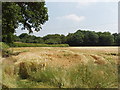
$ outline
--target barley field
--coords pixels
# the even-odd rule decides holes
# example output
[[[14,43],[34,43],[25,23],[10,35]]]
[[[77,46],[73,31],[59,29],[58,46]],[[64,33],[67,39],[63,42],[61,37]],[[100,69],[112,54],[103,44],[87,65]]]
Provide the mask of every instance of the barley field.
[[[3,71],[2,76],[3,80],[2,83],[4,88],[117,88],[118,86],[118,69],[117,67],[119,63],[118,60],[119,53],[118,52],[118,47],[20,47],[16,48],[10,48],[10,50],[14,53],[19,53],[6,58],[1,58],[1,63],[3,66]]]

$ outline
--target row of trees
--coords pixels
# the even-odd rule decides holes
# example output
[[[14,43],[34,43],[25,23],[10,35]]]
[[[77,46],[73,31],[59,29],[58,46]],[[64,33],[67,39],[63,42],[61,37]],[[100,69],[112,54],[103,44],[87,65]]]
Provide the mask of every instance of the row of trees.
[[[14,35],[14,41],[17,42],[30,43],[35,43],[48,44],[61,44],[65,43],[65,38],[67,38],[63,35],[55,34],[47,35],[43,37],[37,37],[33,35],[29,35],[26,33],[24,33],[18,36]]]
[[[8,44],[12,44],[15,41],[30,43],[39,43],[56,44],[62,44],[66,43],[72,46],[90,45],[119,45],[120,39],[120,34],[115,33],[113,34],[112,34],[108,32],[100,32],[86,31],[78,30],[78,31],[74,33],[70,33],[66,36],[57,34],[44,36],[45,37],[39,37],[33,36],[26,34],[22,34],[19,36],[14,35],[15,31],[16,33],[16,28],[17,28],[21,25],[23,26],[22,29],[26,29],[31,33],[34,31],[40,31],[45,22],[48,21],[48,10],[46,6],[45,5],[45,1],[41,2],[2,2],[2,35],[2,41]]]
[[[67,36],[58,34],[50,34],[43,37],[37,37],[33,35],[29,35],[26,33],[24,33],[18,36],[14,35],[14,41],[17,42],[32,43],[39,43],[44,44],[42,43],[49,44],[69,44],[71,46],[103,46],[108,45],[106,46],[113,45],[120,45],[120,32],[119,34],[117,33],[112,34],[109,32],[98,32],[90,31],[78,30],[77,32],[73,33],[69,33]]]

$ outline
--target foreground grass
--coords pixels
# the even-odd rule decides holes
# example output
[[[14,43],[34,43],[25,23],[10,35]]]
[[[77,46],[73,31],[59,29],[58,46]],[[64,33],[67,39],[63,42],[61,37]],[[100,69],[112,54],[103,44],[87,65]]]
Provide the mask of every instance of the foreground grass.
[[[13,66],[10,66],[6,68],[4,68],[3,83],[5,85],[9,87],[16,88],[16,87],[19,88],[117,88],[118,83],[117,74],[117,69],[116,65],[112,64],[112,63],[105,65],[97,65],[91,62],[90,61],[88,65],[80,64],[74,67],[70,68],[54,67],[50,67],[50,66],[43,69],[36,67],[37,65],[35,67],[31,66],[32,65],[27,62],[24,62],[24,64],[18,65],[20,67],[15,68],[13,72],[12,67]],[[5,70],[9,68],[11,68],[11,70],[7,71]]]
[[[13,49],[13,53],[20,52],[24,52],[17,55],[12,55],[11,57],[3,58],[3,64],[2,62],[3,72],[3,83],[4,87],[9,88],[117,88],[118,84],[118,74],[117,65],[118,55],[116,49],[107,48],[102,49],[98,48],[94,49],[93,48],[85,49],[78,49],[80,48],[75,49],[68,47],[70,48],[63,48],[41,47],[26,47],[24,48],[11,48]]]
[[[114,87],[113,88],[117,86],[117,80],[116,75],[118,74],[116,74],[112,71],[113,72],[109,71],[107,71],[105,70],[110,67],[105,66],[102,66],[102,68],[93,66],[87,66],[81,65],[71,69],[66,70],[60,69],[56,69],[56,70],[52,68],[50,68],[44,71],[38,72],[34,74],[30,75],[35,79],[32,79],[38,81],[36,82],[40,82],[49,83],[47,84],[52,85],[59,88],[110,88]]]

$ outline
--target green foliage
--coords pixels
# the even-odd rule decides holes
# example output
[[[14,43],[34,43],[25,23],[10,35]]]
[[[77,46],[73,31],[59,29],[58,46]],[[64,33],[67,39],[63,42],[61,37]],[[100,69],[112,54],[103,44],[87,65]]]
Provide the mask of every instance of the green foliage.
[[[37,37],[33,35],[29,35],[26,33],[22,33],[24,34],[19,35],[18,39],[19,38],[21,39],[17,42],[30,43],[39,43],[43,44],[44,42],[42,38],[41,37]]]
[[[118,44],[117,43],[119,38],[120,37],[116,37],[116,42],[113,41],[115,40],[115,39],[113,35],[109,32],[100,32],[88,31],[78,30],[77,32],[68,34],[66,38],[67,39],[66,42],[68,44],[71,46],[109,46],[114,45],[114,44],[115,42],[117,46]]]
[[[2,29],[3,27],[2,32],[3,36],[2,38],[3,42],[9,43],[13,43],[14,36],[12,35],[15,33],[15,29],[18,28],[18,27],[21,23],[23,27],[22,29],[26,29],[25,28],[30,32],[28,33],[32,33],[34,28],[35,31],[41,31],[39,30],[43,27],[41,27],[48,19],[48,13],[47,13],[48,11],[46,7],[45,6],[45,2],[2,2]]]
[[[38,70],[38,71],[33,73],[33,71],[30,75],[33,81],[46,83],[50,85],[55,87],[62,88],[62,79],[65,77],[60,75],[66,74],[65,73],[63,69],[62,71],[63,68],[57,67],[58,68],[47,67],[46,70]]]
[[[59,42],[56,42],[60,40],[54,39],[48,39],[44,41],[46,42],[44,43],[49,44],[57,44]]]
[[[33,35],[29,35],[26,33],[24,33],[16,37],[16,34],[15,36],[15,40],[13,40],[17,42],[30,43],[34,43],[47,44],[65,44],[65,39],[67,38],[63,35],[55,34],[49,35],[42,37],[37,37]]]
[[[15,31],[15,30],[18,26],[18,22],[22,17],[19,15],[21,14],[20,11],[20,7],[14,3],[10,2],[6,2],[2,3],[2,37],[3,35],[2,40],[7,43],[12,43],[13,38],[13,34]]]
[[[73,34],[68,34],[67,39],[67,43],[72,46],[78,46],[83,45],[83,40],[84,36],[81,32],[77,32]]]
[[[14,35],[14,42],[20,42],[20,38],[18,36]]]
[[[50,34],[48,35],[47,35],[42,38],[45,42],[47,44],[60,44],[65,42],[64,38],[65,40],[65,36],[64,35],[54,34]]]
[[[14,47],[68,47],[70,45],[66,44],[55,44],[51,45],[47,44],[42,44],[30,43],[14,43]]]
[[[28,75],[29,73],[29,77],[27,77],[27,79],[23,80],[23,78],[20,78],[18,79],[14,77],[17,83],[19,87],[23,87],[24,85],[24,89],[26,87],[32,88],[30,87],[34,87],[30,84],[33,83],[34,86],[40,86],[38,85],[43,84],[48,86],[52,86],[58,88],[116,88],[118,84],[117,70],[117,66],[114,64],[99,65],[95,65],[95,64],[91,62],[87,65],[80,64],[76,66],[70,68],[54,67],[45,67],[45,70],[42,70],[39,68],[38,67],[36,71],[32,71],[30,66],[26,61],[25,64],[27,65],[22,65],[22,67],[24,66],[22,73],[20,74],[16,75],[21,77],[22,74],[26,77],[25,75],[26,75],[23,71],[28,72],[30,72],[26,74]],[[20,68],[18,67],[14,68],[16,69]],[[24,69],[24,68],[28,68],[29,69]],[[21,68],[21,65],[20,66]],[[37,65],[36,66],[37,68]],[[8,81],[9,83],[9,80]],[[23,84],[20,84],[21,83]]]
[[[0,42],[0,50],[6,50],[10,47],[8,45],[2,42]]]
[[[92,45],[90,46],[94,45],[97,45],[99,41],[98,42],[99,37],[95,32],[91,31],[88,31],[84,32],[84,45]]]
[[[83,65],[81,64],[72,68],[66,69],[68,70],[58,67],[54,68],[50,67],[46,68],[46,70],[42,71],[34,72],[36,73],[31,73],[31,77],[34,78],[31,80],[35,81],[34,80],[38,82],[48,83],[49,84],[59,88],[108,88],[117,87],[117,68],[114,67],[116,66],[111,64],[109,65],[105,65],[101,66],[97,65],[97,66],[93,64],[90,63],[89,65]]]
[[[26,33],[24,33],[18,36],[14,35],[15,39],[14,41],[16,42],[31,43],[47,44],[69,44],[71,46],[104,46],[119,45],[120,41],[120,34],[115,33],[113,34],[109,33],[111,32],[98,32],[90,31],[78,30],[78,31],[74,33],[70,33],[66,36],[58,34],[49,34],[43,37],[37,37],[33,35],[30,35]]]
[[[114,44],[116,45],[120,45],[120,33],[116,34],[118,33],[115,33],[113,34],[114,38]]]
[[[103,32],[105,33],[99,34],[99,45],[113,45],[114,41],[114,36],[110,34],[112,33],[107,32]]]

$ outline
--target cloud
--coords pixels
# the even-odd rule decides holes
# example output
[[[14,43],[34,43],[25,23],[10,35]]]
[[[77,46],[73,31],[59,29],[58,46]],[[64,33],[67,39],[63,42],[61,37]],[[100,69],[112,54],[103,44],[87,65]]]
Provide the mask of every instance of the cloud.
[[[78,16],[74,14],[69,14],[71,15],[61,16],[63,17],[58,17],[58,19],[63,19],[70,20],[78,22],[80,22],[84,20],[85,20],[85,16]]]

